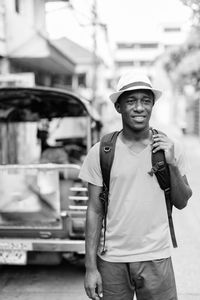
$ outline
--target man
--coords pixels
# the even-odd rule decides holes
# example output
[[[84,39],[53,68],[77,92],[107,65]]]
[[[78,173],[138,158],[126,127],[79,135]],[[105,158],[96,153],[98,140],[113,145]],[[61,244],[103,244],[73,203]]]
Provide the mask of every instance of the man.
[[[116,300],[132,300],[135,293],[138,300],[177,300],[177,295],[175,281],[170,255],[170,239],[167,212],[164,193],[160,188],[156,178],[147,174],[151,168],[151,153],[163,149],[165,153],[166,160],[169,165],[171,178],[171,193],[174,206],[179,209],[184,208],[192,193],[185,174],[185,162],[180,147],[165,135],[160,133],[153,135],[149,125],[153,104],[158,100],[162,93],[152,87],[150,80],[144,75],[130,72],[122,76],[118,84],[117,92],[113,93],[110,97],[117,111],[121,115],[123,128],[119,134],[116,143],[115,154],[110,176],[109,202],[107,216],[106,239],[106,251],[103,255],[101,251],[103,242],[101,236],[103,212],[99,196],[102,190],[102,177],[99,159],[99,142],[91,148],[80,171],[80,178],[88,182],[89,197],[86,224],[86,264],[85,289],[89,298],[93,299]]]

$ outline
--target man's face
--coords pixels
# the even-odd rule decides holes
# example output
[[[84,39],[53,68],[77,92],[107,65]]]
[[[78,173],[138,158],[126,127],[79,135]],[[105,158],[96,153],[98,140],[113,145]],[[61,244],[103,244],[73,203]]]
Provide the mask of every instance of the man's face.
[[[152,92],[147,90],[136,90],[134,91],[124,92],[119,98],[116,104],[115,105],[116,109],[122,116],[123,127],[124,126],[125,126],[138,131],[145,129],[149,127],[149,122],[151,115],[152,109],[154,102],[154,97]]]

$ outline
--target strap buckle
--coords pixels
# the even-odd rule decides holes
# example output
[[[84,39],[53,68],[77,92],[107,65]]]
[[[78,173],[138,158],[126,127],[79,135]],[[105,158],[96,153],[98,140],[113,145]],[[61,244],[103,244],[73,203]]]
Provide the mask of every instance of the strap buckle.
[[[106,152],[106,153],[110,151],[111,151],[111,147],[109,146],[104,146],[103,150],[104,148],[104,152]]]

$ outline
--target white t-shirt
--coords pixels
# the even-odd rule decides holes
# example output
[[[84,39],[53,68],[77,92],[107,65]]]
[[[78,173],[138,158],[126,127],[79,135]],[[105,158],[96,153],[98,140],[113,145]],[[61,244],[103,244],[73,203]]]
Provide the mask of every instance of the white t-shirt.
[[[116,144],[115,154],[110,177],[110,183],[109,202],[107,218],[106,243],[106,253],[100,258],[112,262],[131,262],[151,260],[165,258],[170,256],[170,237],[164,192],[160,188],[155,175],[151,176],[147,173],[151,170],[152,165],[151,160],[151,146],[149,145],[139,153],[135,153],[123,143],[118,136]],[[96,143],[90,150],[82,166],[79,177],[83,180],[98,186],[102,186],[102,176],[100,167],[99,152],[99,143]],[[179,144],[175,143],[175,155],[179,169],[182,175],[185,175],[185,160]],[[102,238],[99,247],[98,255],[101,255],[102,243]]]

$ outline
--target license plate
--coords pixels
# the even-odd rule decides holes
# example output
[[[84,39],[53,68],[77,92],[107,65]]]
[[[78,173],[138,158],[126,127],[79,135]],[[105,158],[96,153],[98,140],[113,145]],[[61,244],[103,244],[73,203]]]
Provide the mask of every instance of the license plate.
[[[18,250],[0,250],[0,264],[10,264],[21,265],[25,265],[27,262],[27,253],[26,251]]]

